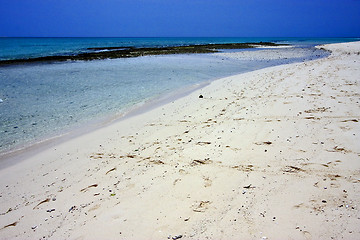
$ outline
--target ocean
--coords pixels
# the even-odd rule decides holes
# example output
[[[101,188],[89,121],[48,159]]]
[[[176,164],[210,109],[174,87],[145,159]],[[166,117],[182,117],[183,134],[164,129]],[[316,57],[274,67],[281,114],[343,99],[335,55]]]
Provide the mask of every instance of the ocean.
[[[50,138],[58,136],[84,126],[99,126],[105,121],[118,118],[125,114],[129,109],[177,90],[188,88],[192,86],[224,77],[280,64],[310,60],[327,56],[329,53],[314,49],[314,45],[359,40],[338,38],[325,39],[295,38],[0,38],[0,60],[19,59],[59,55],[71,55],[91,51],[87,48],[128,46],[139,47],[157,47],[215,43],[262,42],[269,42],[292,44],[294,48],[279,50],[290,52],[293,57],[266,61],[250,59],[236,59],[224,58],[215,54],[191,54],[150,56],[122,59],[25,64],[0,66],[0,154],[16,150]],[[264,51],[264,49],[251,49],[250,51]]]

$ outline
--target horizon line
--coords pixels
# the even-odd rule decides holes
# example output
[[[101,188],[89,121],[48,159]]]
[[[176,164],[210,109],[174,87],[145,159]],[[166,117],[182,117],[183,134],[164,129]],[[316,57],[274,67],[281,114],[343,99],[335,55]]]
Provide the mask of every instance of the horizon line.
[[[360,38],[360,36],[335,36],[337,37],[331,36],[332,37],[326,36],[295,36],[243,36],[139,36],[88,36],[0,36],[0,38]]]

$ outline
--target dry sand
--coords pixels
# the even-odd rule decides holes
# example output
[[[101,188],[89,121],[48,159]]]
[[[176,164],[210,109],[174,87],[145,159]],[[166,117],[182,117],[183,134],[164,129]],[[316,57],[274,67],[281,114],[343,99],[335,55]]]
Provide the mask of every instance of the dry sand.
[[[222,239],[360,239],[360,90],[359,86],[360,68],[360,42],[322,46],[334,52],[327,58],[308,62],[279,66],[221,79],[185,97],[145,113],[124,120],[41,151],[19,163],[0,170],[0,239],[9,239]]]
[[[224,52],[214,53],[214,55],[220,57],[229,59],[246,60],[263,61],[280,60],[284,60],[293,58],[302,59],[306,59],[310,52],[306,49],[297,48],[286,46],[278,46],[276,47],[257,47],[257,49],[263,49],[260,51],[243,50],[238,52]]]

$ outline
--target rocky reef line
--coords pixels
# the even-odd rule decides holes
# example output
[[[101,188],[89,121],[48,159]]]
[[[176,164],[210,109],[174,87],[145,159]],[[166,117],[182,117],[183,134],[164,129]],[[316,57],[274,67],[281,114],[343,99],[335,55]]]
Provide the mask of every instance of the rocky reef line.
[[[278,44],[270,42],[260,42],[258,43],[238,43],[216,44],[192,45],[181,46],[159,47],[142,48],[132,47],[109,47],[91,48],[87,48],[87,52],[74,55],[60,55],[48,56],[32,58],[20,59],[4,60],[0,60],[0,66],[16,64],[21,64],[41,62],[51,62],[74,61],[81,60],[85,61],[105,59],[127,58],[151,55],[180,54],[203,53],[212,53],[219,52],[219,49],[241,49],[254,48],[263,46],[267,46],[271,47],[276,46],[281,46],[285,44]]]

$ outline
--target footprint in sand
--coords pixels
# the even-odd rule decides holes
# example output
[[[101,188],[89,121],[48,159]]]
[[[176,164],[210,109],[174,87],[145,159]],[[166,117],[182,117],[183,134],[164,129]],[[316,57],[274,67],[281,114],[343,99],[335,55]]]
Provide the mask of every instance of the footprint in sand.
[[[195,212],[205,212],[208,208],[208,206],[212,203],[209,201],[200,201],[200,203],[192,210]]]
[[[212,180],[208,177],[203,177],[204,183],[204,187],[210,187],[212,184]]]

